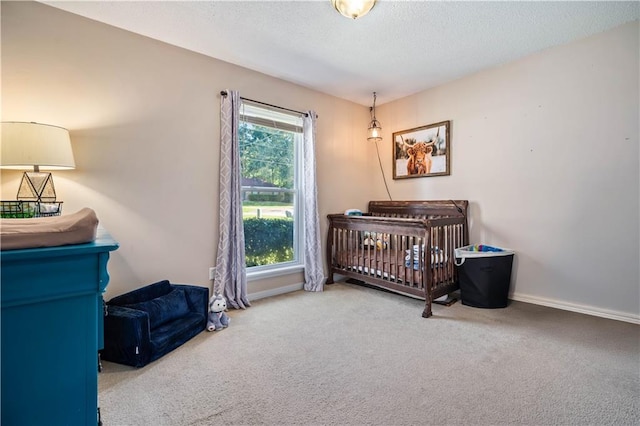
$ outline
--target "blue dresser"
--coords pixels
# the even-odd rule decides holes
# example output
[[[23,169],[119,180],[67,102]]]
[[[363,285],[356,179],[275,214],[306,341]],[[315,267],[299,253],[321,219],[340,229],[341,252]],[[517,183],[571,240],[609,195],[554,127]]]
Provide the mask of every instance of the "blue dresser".
[[[1,422],[2,426],[17,425],[96,425],[98,421],[98,351],[103,345],[102,327],[103,321],[102,295],[108,283],[107,264],[110,252],[117,249],[118,245],[105,230],[99,228],[96,240],[90,243],[55,247],[0,251],[1,355]]]

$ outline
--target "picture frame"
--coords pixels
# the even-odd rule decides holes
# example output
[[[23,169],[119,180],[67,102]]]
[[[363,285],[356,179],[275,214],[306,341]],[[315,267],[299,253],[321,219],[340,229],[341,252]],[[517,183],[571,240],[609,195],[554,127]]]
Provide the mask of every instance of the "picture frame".
[[[450,121],[444,121],[393,133],[392,155],[393,167],[393,179],[399,179],[450,175],[451,140],[450,135]]]

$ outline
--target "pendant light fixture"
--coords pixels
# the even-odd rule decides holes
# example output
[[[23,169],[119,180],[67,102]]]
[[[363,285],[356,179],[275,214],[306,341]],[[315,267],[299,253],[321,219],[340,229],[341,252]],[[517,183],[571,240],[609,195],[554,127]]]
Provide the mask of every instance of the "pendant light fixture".
[[[376,0],[330,0],[335,9],[341,14],[346,17],[354,20],[366,14],[375,6]]]
[[[377,142],[382,140],[382,131],[381,126],[377,119],[376,120],[375,112],[376,92],[373,92],[373,105],[374,106],[370,107],[371,121],[368,128],[368,135],[367,140]]]

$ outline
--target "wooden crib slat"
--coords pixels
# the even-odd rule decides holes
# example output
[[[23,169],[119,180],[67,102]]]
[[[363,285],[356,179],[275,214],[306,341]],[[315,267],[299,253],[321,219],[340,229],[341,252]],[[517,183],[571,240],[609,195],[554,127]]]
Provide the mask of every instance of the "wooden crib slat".
[[[431,237],[433,244],[429,256],[430,260],[434,252],[434,251],[440,249],[441,245],[440,232],[440,228],[431,228]],[[440,282],[440,274],[441,270],[436,264],[432,269],[433,282]]]

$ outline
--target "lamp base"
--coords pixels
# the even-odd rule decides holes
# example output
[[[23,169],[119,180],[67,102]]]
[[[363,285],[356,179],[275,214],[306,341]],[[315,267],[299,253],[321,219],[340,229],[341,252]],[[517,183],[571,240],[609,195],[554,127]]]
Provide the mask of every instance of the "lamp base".
[[[51,173],[37,172],[24,172],[18,191],[16,199],[24,201],[51,202],[56,202],[56,194]]]

